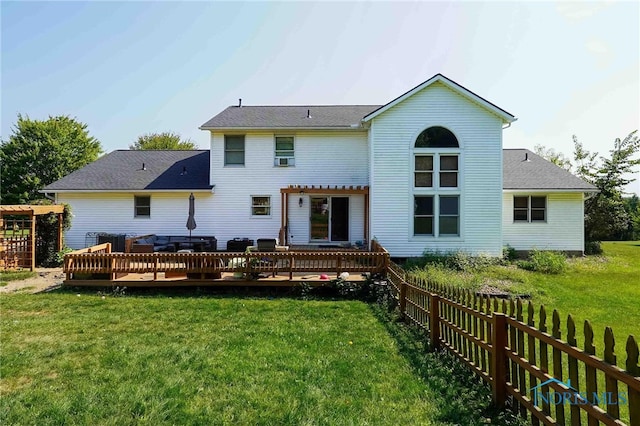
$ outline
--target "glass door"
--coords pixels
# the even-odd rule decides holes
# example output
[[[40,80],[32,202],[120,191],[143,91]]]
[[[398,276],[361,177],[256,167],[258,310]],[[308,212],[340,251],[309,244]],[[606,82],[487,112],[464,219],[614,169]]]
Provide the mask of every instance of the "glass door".
[[[310,241],[329,241],[329,197],[311,197],[310,200],[311,205],[310,220]]]

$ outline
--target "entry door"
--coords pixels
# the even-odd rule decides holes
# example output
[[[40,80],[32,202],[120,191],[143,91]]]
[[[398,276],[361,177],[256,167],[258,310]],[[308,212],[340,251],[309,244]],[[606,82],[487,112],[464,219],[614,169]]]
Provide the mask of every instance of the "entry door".
[[[310,218],[310,240],[318,242],[322,241],[326,242],[333,241],[349,241],[349,197],[325,197],[321,196],[310,198],[311,207]]]
[[[331,197],[331,241],[349,241],[349,197]]]

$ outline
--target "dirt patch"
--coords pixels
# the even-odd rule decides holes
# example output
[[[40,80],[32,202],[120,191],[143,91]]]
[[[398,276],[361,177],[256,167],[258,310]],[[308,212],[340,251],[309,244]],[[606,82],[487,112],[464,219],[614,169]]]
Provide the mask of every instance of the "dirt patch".
[[[61,267],[56,268],[36,268],[37,275],[34,277],[22,280],[9,281],[7,285],[0,288],[0,293],[12,293],[16,292],[37,293],[58,288],[61,286],[65,276]]]

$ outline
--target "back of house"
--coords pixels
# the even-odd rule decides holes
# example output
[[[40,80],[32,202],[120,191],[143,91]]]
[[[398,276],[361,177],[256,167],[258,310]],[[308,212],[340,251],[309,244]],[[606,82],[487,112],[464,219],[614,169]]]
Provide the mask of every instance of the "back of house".
[[[502,150],[502,131],[516,120],[514,116],[439,73],[432,78],[383,105],[230,106],[199,127],[210,134],[210,150],[189,151],[116,151],[46,187],[42,192],[55,193],[56,201],[70,204],[75,218],[66,236],[67,245],[76,249],[88,245],[93,235],[108,233],[131,235],[156,234],[185,235],[190,193],[195,196],[196,235],[216,235],[219,250],[235,239],[277,238],[280,244],[294,246],[365,246],[374,238],[395,257],[419,256],[425,251],[461,251],[498,256],[506,243],[518,250],[548,249],[583,252],[583,195],[594,187],[527,150]]]

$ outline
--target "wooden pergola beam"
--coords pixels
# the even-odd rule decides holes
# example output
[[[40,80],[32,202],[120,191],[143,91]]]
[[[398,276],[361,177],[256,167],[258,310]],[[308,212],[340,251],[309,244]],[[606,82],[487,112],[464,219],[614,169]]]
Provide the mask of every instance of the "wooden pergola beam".
[[[4,205],[0,207],[0,216],[15,215],[23,215],[34,216],[47,214],[51,213],[62,214],[64,211],[64,205]]]
[[[281,217],[280,240],[285,245],[289,244],[288,237],[288,216],[289,194],[298,194],[303,195],[308,194],[337,195],[364,195],[364,239],[369,242],[369,186],[340,186],[291,185],[280,189],[281,197]]]
[[[369,193],[369,186],[317,186],[313,185],[309,186],[291,185],[285,188],[281,188],[280,192],[284,194],[298,193],[311,194],[341,195],[365,194]]]

